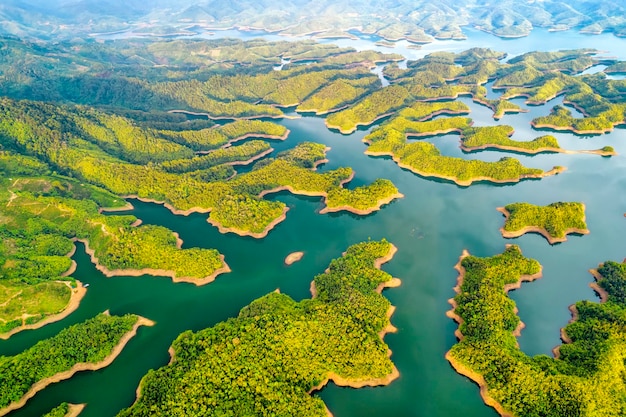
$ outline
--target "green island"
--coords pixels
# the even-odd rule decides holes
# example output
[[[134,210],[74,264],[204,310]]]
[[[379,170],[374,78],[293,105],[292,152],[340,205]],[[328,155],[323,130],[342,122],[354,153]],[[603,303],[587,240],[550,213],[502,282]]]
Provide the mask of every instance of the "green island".
[[[493,407],[503,416],[617,416],[623,414],[626,385],[623,378],[626,367],[623,360],[624,342],[624,325],[626,318],[626,265],[608,261],[595,270],[598,290],[605,294],[605,300],[601,303],[581,301],[570,307],[573,316],[571,321],[562,331],[563,344],[554,350],[555,358],[544,355],[529,357],[520,350],[516,338],[523,325],[516,314],[515,303],[507,296],[507,292],[520,287],[523,282],[541,277],[541,267],[537,261],[524,257],[517,246],[511,245],[501,254],[485,258],[472,257],[465,251],[456,267],[459,273],[456,295],[450,302],[454,308],[447,313],[460,325],[456,333],[459,340],[445,355],[455,369],[478,384],[485,403]]]
[[[86,404],[71,404],[64,402],[47,413],[41,417],[77,417],[83,410]]]
[[[170,364],[147,374],[141,382],[137,400],[131,407],[121,412],[120,416],[176,415],[271,415],[328,416],[329,412],[319,397],[310,395],[331,380],[339,385],[356,387],[386,385],[400,375],[390,359],[390,350],[382,340],[386,332],[395,331],[389,320],[394,309],[380,291],[387,287],[400,285],[399,280],[380,270],[380,266],[392,258],[396,250],[394,246],[383,240],[365,242],[351,246],[341,258],[333,260],[325,273],[316,276],[311,286],[312,298],[296,302],[288,296],[275,292],[254,301],[242,310],[237,317],[195,333],[185,332],[175,340],[170,351],[172,356]]]
[[[556,202],[545,206],[539,206],[526,203],[513,203],[496,209],[506,217],[504,226],[500,230],[504,238],[515,238],[528,233],[537,233],[543,236],[552,244],[566,241],[568,234],[589,234],[585,220],[585,205],[577,202]]]
[[[101,369],[112,363],[141,326],[152,326],[153,322],[137,315],[112,316],[106,312],[82,323],[70,326],[51,338],[40,341],[32,347],[14,356],[0,358],[0,381],[3,387],[0,397],[0,415],[4,415],[23,406],[29,399],[49,385],[72,377],[76,372]]]

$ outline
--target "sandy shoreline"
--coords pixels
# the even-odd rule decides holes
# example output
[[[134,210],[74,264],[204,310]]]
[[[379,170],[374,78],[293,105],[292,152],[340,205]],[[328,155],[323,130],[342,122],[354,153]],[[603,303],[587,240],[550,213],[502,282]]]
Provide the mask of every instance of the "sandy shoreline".
[[[593,154],[603,156],[614,156],[619,155],[614,151],[605,151],[601,149],[593,150],[568,150],[560,148],[545,147],[534,149],[530,149],[504,145],[494,144],[487,144],[479,146],[465,146],[461,140],[460,148],[465,152],[474,152],[482,150],[488,150],[495,149],[533,155],[541,153],[551,153],[574,154]]]
[[[326,384],[330,381],[339,386],[355,388],[361,388],[367,386],[383,386],[389,384],[400,376],[399,370],[394,364],[392,372],[384,377],[359,380],[352,380],[348,378],[344,378],[332,372],[327,373],[326,378],[316,386],[313,387],[309,390],[309,394],[322,389]],[[374,264],[375,268],[379,269],[385,263],[392,259],[397,251],[397,249],[392,243],[389,252],[384,256],[375,260]],[[380,284],[376,289],[379,294],[386,288],[394,288],[401,285],[401,280],[397,278],[393,278],[388,281]],[[379,336],[382,340],[387,333],[392,333],[398,331],[390,322],[386,327],[379,332]],[[312,298],[317,298],[317,293],[314,280],[311,283],[311,290]],[[395,306],[390,306],[387,312],[387,317],[390,318],[393,314],[395,310]],[[391,357],[392,352],[389,348],[387,356]],[[332,413],[327,409],[328,416],[332,416]]]
[[[122,351],[126,345],[136,334],[139,327],[144,326],[154,326],[154,322],[138,315],[138,319],[133,328],[122,337],[117,345],[113,349],[109,355],[101,361],[96,363],[78,363],[68,370],[44,379],[32,385],[28,392],[18,401],[13,402],[4,408],[0,409],[0,416],[3,416],[24,406],[28,400],[35,396],[40,391],[52,384],[71,378],[75,373],[83,371],[94,371],[105,367],[111,364],[114,360]]]
[[[499,229],[504,238],[516,238],[528,233],[537,233],[543,236],[551,245],[567,241],[567,234],[576,234],[585,235],[591,232],[587,229],[569,228],[565,229],[563,237],[554,237],[548,233],[548,231],[544,228],[536,226],[528,226],[516,231],[506,231],[503,227]],[[505,218],[505,224],[511,213],[503,207],[497,207],[496,210],[503,214]],[[583,216],[582,222],[586,222],[586,216]],[[583,214],[586,206],[583,203]]]
[[[300,261],[304,255],[304,252],[300,251],[291,253],[285,258],[284,263],[287,265],[291,265],[296,262]]]
[[[72,288],[70,282],[64,281],[56,281],[58,282],[62,282],[69,287],[71,291],[70,300],[64,309],[57,313],[47,316],[42,320],[32,324],[24,324],[11,330],[8,332],[0,334],[0,339],[6,340],[15,334],[25,330],[32,330],[41,328],[48,324],[59,321],[65,318],[75,311],[79,306],[81,301],[86,294],[87,290],[80,281],[76,280],[77,288]]]
[[[425,178],[437,178],[454,182],[455,183],[460,186],[469,186],[474,182],[485,181],[498,184],[506,184],[517,183],[524,179],[538,179],[559,174],[566,171],[567,167],[555,167],[549,171],[545,171],[539,174],[522,174],[517,178],[500,180],[489,177],[476,177],[466,180],[460,180],[455,177],[420,171],[409,165],[402,163],[400,159],[396,155],[391,152],[372,152],[367,149],[364,153],[370,156],[390,156],[395,163],[401,168],[406,169],[416,174]]]
[[[504,407],[489,395],[487,384],[483,376],[470,369],[452,356],[449,350],[444,356],[450,363],[456,372],[467,377],[476,383],[480,388],[480,394],[485,404],[492,407],[503,417],[515,417],[513,414],[505,410]],[[454,268],[459,273],[456,286],[453,289],[456,294],[460,294],[465,272],[462,263],[463,259],[471,255],[464,249],[457,263]],[[506,294],[512,290],[520,288],[523,282],[527,282],[535,280],[542,276],[542,269],[533,275],[522,275],[518,281],[512,284],[506,284],[503,289]],[[460,326],[464,321],[455,311],[458,306],[454,298],[447,300],[452,307],[452,309],[446,312],[446,316],[454,320]],[[512,334],[517,337],[524,326],[522,320]],[[455,331],[455,335],[460,342],[465,338],[458,327]],[[515,311],[517,315],[517,306]]]
[[[68,412],[65,417],[77,417],[84,409],[86,405],[87,404],[68,404]]]

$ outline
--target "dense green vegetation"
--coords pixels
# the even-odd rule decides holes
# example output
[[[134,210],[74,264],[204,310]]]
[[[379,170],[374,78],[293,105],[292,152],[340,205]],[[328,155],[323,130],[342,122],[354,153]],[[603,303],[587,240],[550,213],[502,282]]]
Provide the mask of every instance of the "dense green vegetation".
[[[130,216],[106,216],[100,213],[100,209],[125,207],[125,201],[104,190],[70,178],[51,173],[47,166],[34,158],[3,151],[0,154],[0,170],[3,175],[0,184],[0,279],[0,334],[23,325],[34,324],[66,308],[74,280],[64,274],[71,268],[71,261],[67,256],[73,249],[72,239],[86,239],[100,265],[110,270],[139,270],[146,268],[180,278],[185,277],[198,280],[210,276],[224,265],[217,251],[205,249],[179,249],[176,237],[170,230],[157,226],[132,227],[137,218]]]
[[[557,202],[544,206],[538,206],[527,203],[514,203],[506,205],[504,209],[509,213],[502,230],[515,234],[522,232],[527,228],[538,228],[546,231],[551,239],[561,239],[565,238],[566,234],[575,231],[587,231],[587,226],[585,221],[584,204],[576,202]]]
[[[3,388],[0,392],[0,408],[4,408],[13,402],[19,401],[34,384],[41,381],[67,371],[79,364],[94,364],[102,361],[109,356],[125,334],[132,330],[138,319],[136,315],[114,316],[102,314],[82,323],[70,326],[51,338],[43,340],[18,355],[7,357],[0,357],[0,381]]]
[[[234,122],[208,129],[196,130],[172,131],[160,131],[159,133],[166,138],[172,141],[186,146],[195,151],[208,151],[248,137],[267,137],[275,139],[283,138],[288,132],[284,126],[274,123],[256,120],[236,120]]]
[[[242,163],[251,159],[255,159],[258,155],[263,154],[272,149],[268,143],[260,140],[254,140],[245,143],[239,146],[232,146],[225,148],[214,150],[202,155],[191,158],[183,159],[178,159],[164,162],[160,166],[164,171],[172,173],[181,173],[200,170],[205,170],[223,164],[229,164]]]
[[[521,322],[515,313],[515,304],[505,293],[522,278],[541,272],[538,262],[523,257],[517,246],[510,246],[501,254],[489,258],[465,257],[460,263],[463,277],[454,300],[455,304],[453,312],[463,338],[448,352],[447,357],[458,371],[485,386],[487,395],[500,405],[499,411],[519,417],[542,416],[621,416],[626,408],[625,399],[626,385],[623,378],[626,367],[624,363],[624,326],[626,322],[626,304],[623,296],[626,280],[626,269],[623,264],[608,262],[600,266],[598,285],[609,293],[608,301],[601,304],[584,301],[576,303],[575,308],[577,320],[567,325],[564,330],[569,342],[559,347],[557,359],[542,355],[529,357],[519,349],[513,332]]]
[[[543,170],[523,167],[518,160],[506,157],[494,162],[488,162],[443,156],[433,144],[428,142],[408,142],[407,137],[418,135],[428,135],[452,132],[459,132],[464,136],[466,131],[471,137],[483,132],[487,133],[490,128],[470,128],[470,119],[460,117],[440,118],[424,122],[412,122],[402,115],[416,114],[421,119],[428,118],[428,114],[441,113],[454,113],[462,110],[459,106],[446,107],[450,102],[421,104],[408,111],[403,110],[400,116],[391,119],[373,131],[363,139],[370,144],[366,153],[370,155],[391,155],[399,165],[407,168],[420,175],[428,177],[434,177],[451,180],[460,185],[469,185],[475,181],[484,180],[496,182],[514,182],[524,178],[540,176],[544,174]],[[503,131],[506,138],[508,129],[504,128],[495,128]],[[432,106],[428,111],[428,106]]]
[[[68,414],[69,410],[69,404],[65,402],[64,402],[50,411],[41,417],[64,417]]]
[[[465,129],[462,134],[462,148],[465,150],[473,150],[482,148],[499,147],[504,147],[512,149],[519,152],[524,152],[535,153],[539,151],[553,151],[561,149],[556,138],[550,135],[541,136],[529,141],[516,141],[509,138],[514,132],[513,127],[506,125],[493,126],[472,128]]]
[[[390,201],[398,196],[398,190],[391,181],[383,179],[379,179],[366,186],[358,187],[353,190],[338,187],[330,190],[326,199],[327,210],[348,207],[360,211],[368,212],[374,207],[377,202],[386,202]]]
[[[369,125],[382,116],[394,111],[403,105],[409,97],[409,93],[403,86],[389,86],[389,87],[375,91],[349,108],[327,116],[326,123],[328,127],[337,129],[344,133],[351,133],[360,125]]]
[[[339,378],[346,383],[368,383],[376,385],[389,381],[394,368],[388,356],[388,348],[379,335],[389,323],[388,312],[391,303],[377,291],[393,277],[376,268],[375,261],[392,254],[392,245],[384,241],[372,241],[351,246],[342,257],[331,262],[328,272],[314,277],[317,297],[296,302],[287,295],[272,293],[254,301],[240,312],[239,316],[195,333],[185,332],[174,341],[175,360],[167,366],[148,373],[142,381],[139,399],[133,406],[121,412],[119,416],[184,415],[188,416],[211,415],[271,415],[326,416],[325,405],[319,397],[309,395],[310,391],[329,378]]]
[[[297,107],[295,111],[302,112],[314,112],[319,115],[324,114],[351,104],[366,93],[373,91],[377,87],[380,82],[376,75],[370,74],[351,80],[340,79],[332,82],[322,88],[310,96]]]
[[[624,112],[626,108],[624,105],[613,105],[610,110],[595,117],[591,117],[577,118],[573,117],[570,110],[562,106],[555,106],[552,110],[550,115],[537,118],[532,122],[534,127],[539,128],[547,128],[557,130],[569,130],[579,134],[590,133],[605,133],[611,131],[615,125],[624,124]]]
[[[111,151],[100,142],[92,140],[76,122],[84,120],[80,108],[70,107],[57,107],[37,102],[5,100],[0,103],[5,118],[0,122],[0,134],[4,136],[10,146],[35,155],[69,174],[77,176],[88,182],[99,185],[118,195],[132,195],[166,202],[178,210],[211,211],[211,221],[225,228],[253,234],[265,232],[268,226],[282,215],[285,207],[283,202],[261,200],[258,194],[280,187],[290,187],[295,192],[323,195],[352,176],[351,168],[343,168],[321,174],[310,170],[310,165],[319,160],[320,150],[303,143],[296,151],[259,165],[252,171],[229,180],[221,180],[227,172],[207,172],[206,169],[220,163],[233,163],[248,159],[270,148],[265,143],[253,142],[247,145],[215,151],[205,156],[164,163],[160,166],[153,164],[140,164],[121,158],[125,155]],[[241,126],[230,124],[219,128],[228,139],[241,135]],[[134,146],[151,146],[151,142],[139,140]],[[160,153],[166,158],[172,155],[162,149]],[[214,173],[219,179],[206,183],[205,179],[213,179]],[[176,173],[195,170],[187,176]],[[371,202],[375,206],[377,201],[374,197]],[[310,162],[307,166],[301,162],[306,160]],[[243,126],[248,129],[257,125]],[[89,113],[99,113],[90,109]],[[301,155],[294,160],[296,154]]]

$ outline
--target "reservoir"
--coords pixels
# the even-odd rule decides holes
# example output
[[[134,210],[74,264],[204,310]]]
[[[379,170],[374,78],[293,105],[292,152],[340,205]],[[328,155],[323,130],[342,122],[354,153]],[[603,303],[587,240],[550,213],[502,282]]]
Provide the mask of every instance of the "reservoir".
[[[544,154],[533,156],[491,151],[468,154],[460,152],[458,134],[427,138],[446,155],[493,161],[507,155],[520,159],[525,166],[548,170],[559,164],[568,169],[556,176],[509,185],[480,183],[467,187],[421,177],[398,167],[391,159],[367,157],[362,139],[373,127],[363,128],[348,136],[327,130],[321,117],[310,116],[278,121],[292,131],[287,141],[270,141],[276,153],[308,140],[331,147],[321,171],[350,166],[356,172],[349,189],[380,178],[390,179],[405,196],[367,217],[347,213],[317,214],[322,207],[321,198],[295,196],[283,191],[266,198],[284,201],[290,208],[286,218],[262,240],[220,233],[206,221],[206,215],[176,216],[162,206],[130,200],[135,209],[130,212],[145,223],[162,225],[180,234],[185,247],[217,248],[233,271],[219,276],[213,283],[199,287],[161,277],[104,277],[90,262],[81,243],[74,258],[79,265],[74,277],[90,286],[78,310],[65,319],[34,331],[25,331],[0,342],[0,355],[13,355],[71,325],[109,309],[112,314],[135,313],[155,321],[155,327],[142,328],[112,365],[100,371],[79,373],[71,379],[46,388],[10,417],[40,416],[62,402],[88,403],[80,417],[109,417],[133,403],[141,376],[169,362],[168,347],[182,331],[206,328],[234,316],[252,300],[277,289],[297,300],[310,297],[309,284],[315,275],[323,272],[333,258],[339,257],[348,246],[364,240],[386,238],[398,248],[396,256],[382,268],[402,280],[402,286],[383,292],[397,308],[391,320],[399,331],[384,338],[393,352],[392,359],[400,372],[400,378],[385,387],[354,389],[337,387],[331,383],[318,393],[336,417],[388,416],[427,417],[484,417],[498,414],[483,404],[477,385],[455,372],[443,356],[456,341],[454,334],[457,325],[445,315],[458,276],[453,268],[464,248],[476,256],[491,256],[504,250],[506,244],[517,243],[525,256],[538,260],[543,265],[543,277],[511,293],[525,327],[518,343],[527,355],[548,354],[560,342],[559,331],[570,319],[568,306],[581,299],[598,300],[589,284],[594,281],[588,270],[607,260],[621,261],[626,255],[626,156],[626,130],[618,129],[609,134],[591,137],[554,132],[562,148],[570,150],[596,149],[611,145],[619,155],[609,158],[586,154]],[[604,50],[602,56],[626,57],[626,41],[608,34],[595,36],[538,30],[525,38],[505,40],[468,28],[466,41],[436,41],[416,51],[403,42],[393,49],[373,45],[379,38],[329,41],[344,46],[400,53],[413,60],[437,50],[459,51],[478,46],[507,52],[512,56],[535,50],[552,50],[590,47]],[[528,234],[514,240],[503,239],[499,231],[505,220],[495,207],[521,201],[542,205],[558,201],[580,201],[586,205],[588,236],[569,236],[567,242],[552,246],[540,235]],[[515,128],[514,140],[530,140],[545,133],[531,129],[530,120],[548,113],[563,98],[557,98],[542,106],[526,106],[522,98],[513,101],[529,111],[493,120],[491,110],[462,98],[471,108],[470,116],[477,126],[508,124]],[[284,257],[296,251],[305,252],[302,260],[287,267]],[[230,31],[229,36],[251,37],[249,33]]]

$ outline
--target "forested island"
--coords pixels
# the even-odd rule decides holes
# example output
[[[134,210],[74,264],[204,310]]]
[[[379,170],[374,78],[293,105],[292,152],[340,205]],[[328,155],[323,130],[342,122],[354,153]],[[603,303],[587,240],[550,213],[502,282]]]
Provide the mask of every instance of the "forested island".
[[[456,334],[459,341],[445,356],[456,370],[479,384],[484,402],[493,407],[503,416],[533,416],[540,415],[569,416],[620,415],[625,407],[623,394],[626,389],[622,375],[626,370],[622,359],[624,332],[626,267],[622,264],[607,261],[597,269],[598,287],[607,294],[607,300],[599,304],[588,301],[581,301],[572,306],[573,320],[561,331],[564,344],[555,349],[555,359],[546,355],[527,356],[519,348],[516,338],[523,325],[516,314],[515,303],[507,296],[507,292],[520,287],[523,282],[541,277],[541,267],[537,261],[524,257],[517,246],[511,245],[501,255],[485,258],[472,257],[465,251],[456,267],[459,272],[458,284],[455,288],[457,295],[450,301],[453,307],[448,315],[460,324]]]
[[[148,416],[156,414],[170,415],[180,413],[189,416],[210,415],[269,415],[328,416],[329,412],[321,398],[309,394],[320,389],[330,380],[341,386],[363,387],[388,384],[400,375],[390,359],[390,351],[382,339],[387,331],[395,331],[389,320],[394,308],[380,292],[386,287],[399,285],[399,280],[380,270],[380,266],[392,258],[396,250],[388,241],[365,242],[351,246],[342,257],[332,261],[326,272],[315,277],[311,285],[313,297],[299,302],[276,291],[254,301],[240,312],[238,316],[196,333],[184,332],[171,346],[172,359],[169,365],[147,374],[141,382],[137,400],[133,406],[121,412],[119,416]]]
[[[88,370],[96,370],[108,366],[122,350],[126,344],[136,333],[138,328],[143,325],[152,326],[154,323],[144,318],[133,315],[113,316],[103,313],[85,322],[68,327],[52,338],[41,341],[26,351],[11,357],[0,357],[0,381],[3,389],[0,395],[0,415],[4,415],[21,407],[39,391],[49,385],[71,377],[77,372]]]
[[[514,203],[496,209],[506,217],[504,226],[500,230],[504,238],[515,238],[527,233],[537,233],[543,236],[552,244],[567,241],[567,234],[579,234],[583,235],[589,233],[585,220],[585,205],[577,202],[557,202],[544,206],[538,206],[527,203]]]

